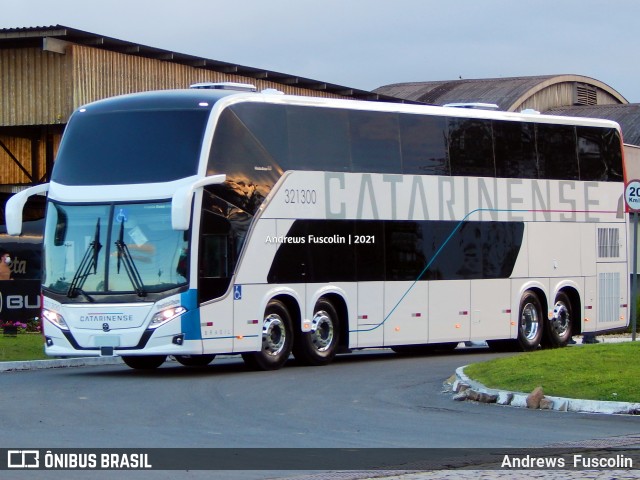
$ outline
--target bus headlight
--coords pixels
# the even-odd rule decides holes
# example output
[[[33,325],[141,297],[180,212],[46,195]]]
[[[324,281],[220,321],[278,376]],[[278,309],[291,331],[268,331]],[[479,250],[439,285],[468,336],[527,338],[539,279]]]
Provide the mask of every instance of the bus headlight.
[[[149,325],[149,328],[156,328],[165,323],[185,313],[187,309],[181,306],[178,306],[165,309],[158,312],[153,316]]]
[[[63,316],[51,310],[45,309],[43,307],[42,313],[42,317],[46,319],[55,325],[60,329],[68,331],[69,328],[65,321]]]

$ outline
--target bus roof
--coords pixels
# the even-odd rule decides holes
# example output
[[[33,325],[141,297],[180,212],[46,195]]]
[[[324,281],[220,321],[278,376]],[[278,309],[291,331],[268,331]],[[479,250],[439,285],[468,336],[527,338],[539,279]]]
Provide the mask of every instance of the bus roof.
[[[217,107],[221,109],[228,105],[240,102],[251,102],[299,105],[326,108],[417,114],[456,117],[571,125],[605,127],[620,129],[619,123],[609,120],[592,118],[548,115],[524,111],[519,113],[480,109],[475,109],[428,105],[420,105],[341,99],[274,94],[267,92],[252,93],[234,90],[193,88],[189,89],[161,90],[128,94],[104,99],[82,106],[78,110],[83,111],[89,109],[94,113],[128,110],[175,110],[212,108],[215,104],[224,99]]]

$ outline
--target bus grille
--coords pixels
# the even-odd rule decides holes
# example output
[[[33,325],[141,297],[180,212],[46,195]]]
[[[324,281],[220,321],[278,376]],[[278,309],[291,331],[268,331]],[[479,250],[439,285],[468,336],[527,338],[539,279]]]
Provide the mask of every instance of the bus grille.
[[[620,273],[600,273],[598,276],[599,289],[598,310],[598,318],[599,322],[615,322],[619,320],[620,310]]]

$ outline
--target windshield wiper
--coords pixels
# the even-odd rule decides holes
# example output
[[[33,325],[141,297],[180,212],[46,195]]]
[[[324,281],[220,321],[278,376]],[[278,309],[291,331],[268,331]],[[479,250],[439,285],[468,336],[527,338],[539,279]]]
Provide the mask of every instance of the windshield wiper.
[[[102,247],[99,241],[100,233],[100,219],[98,217],[94,234],[94,239],[89,245],[81,261],[79,266],[74,275],[68,289],[67,294],[68,298],[73,298],[77,297],[78,293],[82,293],[90,302],[94,300],[82,290],[82,288],[87,278],[91,274],[96,274],[99,252]]]
[[[122,221],[120,227],[119,238],[115,243],[118,251],[117,258],[117,273],[120,273],[120,268],[121,264],[124,264],[125,270],[135,290],[140,297],[145,297],[147,294],[145,290],[144,285],[138,270],[129,251],[127,246],[124,242],[124,221]]]

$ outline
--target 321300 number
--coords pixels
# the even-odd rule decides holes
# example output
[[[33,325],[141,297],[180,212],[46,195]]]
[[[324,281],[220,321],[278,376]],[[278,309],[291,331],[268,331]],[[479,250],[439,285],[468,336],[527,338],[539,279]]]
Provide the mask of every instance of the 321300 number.
[[[317,199],[317,195],[316,190],[312,189],[285,189],[284,196],[284,200],[286,204],[316,204]]]

